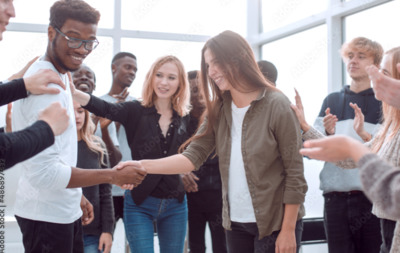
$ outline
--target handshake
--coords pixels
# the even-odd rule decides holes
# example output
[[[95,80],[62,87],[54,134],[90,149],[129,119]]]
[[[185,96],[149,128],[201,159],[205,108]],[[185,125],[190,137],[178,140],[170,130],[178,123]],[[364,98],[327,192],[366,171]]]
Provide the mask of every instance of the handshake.
[[[121,162],[112,169],[113,171],[112,184],[118,185],[119,186],[123,189],[127,189],[131,190],[141,184],[147,174],[146,170],[143,166],[140,161],[124,161],[126,162]]]

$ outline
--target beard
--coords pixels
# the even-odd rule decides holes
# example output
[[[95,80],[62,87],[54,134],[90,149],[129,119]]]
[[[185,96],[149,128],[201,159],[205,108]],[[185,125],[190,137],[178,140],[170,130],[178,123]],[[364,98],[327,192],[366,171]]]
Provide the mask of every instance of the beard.
[[[57,65],[61,67],[63,69],[71,72],[75,71],[79,69],[79,67],[75,68],[71,68],[64,64],[64,63],[61,59],[61,58],[58,54],[56,48],[57,47],[56,43],[56,39],[55,38],[52,42],[52,51],[53,59]]]

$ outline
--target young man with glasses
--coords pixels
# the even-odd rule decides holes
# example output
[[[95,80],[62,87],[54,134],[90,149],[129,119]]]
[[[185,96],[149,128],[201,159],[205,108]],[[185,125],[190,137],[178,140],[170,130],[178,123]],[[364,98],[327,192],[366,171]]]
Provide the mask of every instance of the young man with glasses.
[[[18,163],[31,157],[50,146],[54,143],[54,135],[59,135],[67,128],[69,119],[64,108],[57,103],[48,107],[38,116],[38,120],[31,125],[20,131],[13,133],[4,133],[0,128],[0,171],[7,169]],[[64,85],[58,75],[52,71],[48,70],[43,70],[27,78],[21,78],[27,67],[24,67],[21,71],[9,78],[10,82],[0,83],[0,106],[27,97],[28,93],[35,94],[41,94],[45,93],[52,94],[60,93],[59,89],[47,87],[49,83],[57,84],[64,88]],[[3,34],[10,19],[15,16],[15,10],[12,1],[0,0],[0,42],[3,38]]]
[[[102,183],[111,183],[120,185],[128,183],[137,185],[142,181],[145,175],[145,171],[132,168],[119,170],[93,169],[88,170],[75,168],[77,160],[77,134],[71,92],[69,71],[77,70],[86,58],[98,44],[96,37],[97,26],[100,16],[99,12],[81,0],[61,0],[54,3],[50,10],[50,24],[48,28],[48,44],[45,56],[41,58],[27,70],[26,76],[29,76],[41,69],[50,69],[59,74],[67,89],[56,95],[51,95],[30,96],[15,103],[13,113],[13,129],[22,129],[35,120],[39,111],[47,106],[52,102],[56,101],[66,108],[70,119],[68,129],[56,139],[55,144],[34,157],[19,164],[23,172],[17,189],[15,207],[15,214],[23,236],[23,241],[26,253],[37,252],[77,253],[83,251],[82,229],[80,204],[82,196],[82,190],[76,187],[89,186]]]

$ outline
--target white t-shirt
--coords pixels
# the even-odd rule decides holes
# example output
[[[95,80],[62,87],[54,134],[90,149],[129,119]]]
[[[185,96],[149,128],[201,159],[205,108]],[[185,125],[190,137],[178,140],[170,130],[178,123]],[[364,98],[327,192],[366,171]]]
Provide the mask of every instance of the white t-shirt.
[[[250,106],[239,108],[232,102],[232,117],[231,140],[232,139],[229,172],[229,195],[230,217],[232,221],[245,223],[250,222],[256,222],[253,206],[247,182],[243,160],[241,144],[243,121],[246,113]]]
[[[14,132],[23,129],[35,122],[40,111],[46,108],[52,103],[58,101],[66,109],[69,116],[69,125],[67,129],[63,134],[56,136],[54,144],[35,156],[15,166],[21,167],[22,174],[19,180],[18,188],[16,193],[15,210],[15,215],[25,218],[33,220],[65,224],[73,223],[83,215],[80,207],[80,203],[82,192],[81,188],[66,189],[71,176],[71,166],[76,166],[77,158],[77,133],[72,99],[67,74],[59,74],[67,89],[67,91],[54,84],[49,85],[60,89],[60,93],[56,95],[31,95],[24,99],[19,100],[14,103],[12,118],[13,118],[12,125]],[[51,69],[58,73],[58,72],[50,62],[40,59],[27,70],[25,76],[29,76],[41,69]]]

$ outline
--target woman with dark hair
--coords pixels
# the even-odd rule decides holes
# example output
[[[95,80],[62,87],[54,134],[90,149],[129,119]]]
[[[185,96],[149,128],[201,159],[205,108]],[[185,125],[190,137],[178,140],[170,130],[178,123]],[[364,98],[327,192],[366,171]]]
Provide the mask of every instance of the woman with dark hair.
[[[137,160],[161,158],[176,154],[180,145],[188,139],[189,110],[190,106],[189,99],[189,86],[183,65],[179,59],[173,56],[165,56],[158,59],[151,67],[147,75],[143,86],[142,101],[133,101],[117,103],[109,103],[100,99],[77,90],[73,91],[74,100],[82,105],[87,109],[98,116],[109,118],[110,120],[120,122],[126,129],[128,143],[131,149],[132,158]],[[160,174],[147,176],[143,183],[132,190],[125,192],[124,205],[124,222],[126,234],[132,252],[154,252],[154,223],[156,224],[157,232],[159,239],[161,252],[174,253],[183,252],[187,221],[187,208],[185,192],[179,173],[175,175],[164,175]]]
[[[301,219],[304,215],[303,203],[307,189],[307,185],[304,177],[302,156],[298,152],[302,143],[299,126],[296,116],[289,106],[290,102],[285,96],[263,77],[257,65],[252,50],[244,38],[232,31],[226,31],[206,41],[202,51],[201,70],[201,81],[207,108],[205,117],[196,135],[189,140],[190,143],[183,153],[162,159],[121,162],[120,167],[131,165],[145,168],[149,174],[173,174],[187,172],[200,167],[214,149],[219,158],[219,166],[222,180],[223,218],[222,222],[226,232],[229,253],[257,252],[295,252],[299,250],[302,227]]]

